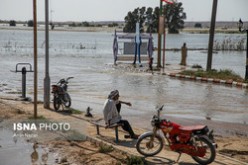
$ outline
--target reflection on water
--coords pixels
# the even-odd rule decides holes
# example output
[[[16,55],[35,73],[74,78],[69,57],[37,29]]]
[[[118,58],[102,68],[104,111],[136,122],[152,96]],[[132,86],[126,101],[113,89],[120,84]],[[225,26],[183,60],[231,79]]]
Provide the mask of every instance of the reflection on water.
[[[196,81],[180,80],[159,75],[153,75],[145,73],[132,73],[114,68],[109,64],[113,62],[112,51],[112,45],[113,37],[111,33],[51,32],[50,43],[50,75],[52,85],[62,78],[72,76],[75,78],[70,81],[68,90],[72,98],[72,106],[83,111],[88,107],[93,107],[93,113],[102,114],[102,106],[109,92],[114,89],[118,89],[121,95],[121,99],[132,102],[133,107],[125,107],[123,111],[123,115],[137,115],[153,112],[156,107],[165,103],[165,113],[172,115],[190,118],[195,118],[216,120],[240,123],[248,123],[248,90],[207,83],[203,83]],[[0,48],[0,55],[1,59],[0,64],[1,68],[0,95],[5,95],[9,92],[17,92],[21,91],[21,74],[9,72],[15,68],[16,63],[23,62],[33,63],[31,32],[15,31],[0,31],[4,37],[0,39],[0,44],[5,45],[8,40],[11,48],[4,47]],[[245,51],[237,52],[220,52],[214,54],[212,68],[219,69],[229,69],[233,70],[244,77],[245,63]],[[188,47],[206,48],[208,43],[208,34],[195,35],[182,34],[180,35],[169,35],[167,41],[168,47],[175,47],[179,48],[186,38]],[[43,101],[44,62],[44,48],[42,45],[44,38],[42,32],[39,32],[38,79],[38,98]],[[187,61],[188,65],[200,64],[203,68],[206,66],[207,54],[199,51],[189,51]],[[180,61],[180,52],[166,52],[166,64],[178,64]],[[33,92],[33,73],[27,73],[27,95],[32,98]],[[78,49],[80,44],[88,46],[96,46],[96,49]],[[218,34],[216,38],[220,39],[226,36]],[[237,34],[229,36],[237,37]]]
[[[50,159],[48,153],[48,148],[42,146],[35,142],[33,143],[27,143],[26,139],[15,136],[13,136],[14,134],[13,132],[7,129],[5,129],[1,128],[0,133],[0,165],[16,165],[14,164],[22,165],[26,165],[30,164],[34,165],[45,164],[53,164],[54,160],[53,161],[51,156]]]
[[[31,154],[31,161],[33,165],[36,164],[39,158],[38,152],[35,150],[38,148],[38,144],[36,143],[34,143],[33,146],[33,150],[34,150]]]

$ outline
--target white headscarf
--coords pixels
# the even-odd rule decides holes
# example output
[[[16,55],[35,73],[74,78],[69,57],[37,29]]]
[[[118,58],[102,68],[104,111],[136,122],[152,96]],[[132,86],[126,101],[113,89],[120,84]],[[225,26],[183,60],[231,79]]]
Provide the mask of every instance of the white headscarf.
[[[113,99],[115,96],[119,95],[119,91],[117,90],[113,90],[115,91],[111,91],[108,97],[109,99]]]

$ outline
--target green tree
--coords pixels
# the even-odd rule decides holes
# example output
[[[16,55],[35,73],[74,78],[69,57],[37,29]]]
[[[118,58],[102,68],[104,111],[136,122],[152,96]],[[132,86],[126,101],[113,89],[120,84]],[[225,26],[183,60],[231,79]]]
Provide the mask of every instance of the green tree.
[[[145,22],[146,18],[146,7],[143,7],[139,9],[138,20],[139,24],[141,25],[139,26],[141,30],[139,31],[144,32],[144,27],[143,26]]]
[[[16,21],[14,20],[10,20],[9,25],[10,26],[16,26]]]
[[[29,20],[28,23],[28,27],[33,27],[34,25],[34,24],[33,20]]]
[[[153,16],[153,8],[149,7],[150,8],[147,8],[146,14],[146,18],[147,22],[146,23],[147,27],[147,31],[145,32],[154,32],[153,27],[154,29],[153,24],[154,21]]]
[[[141,31],[142,33],[144,30],[143,25],[146,19],[146,7],[141,7],[143,8],[137,8],[133,10],[135,11],[131,12],[128,12],[127,16],[123,19],[125,19],[125,26],[123,30],[125,32],[135,32],[136,30],[136,23],[139,22]]]
[[[200,23],[195,23],[194,27],[197,28],[202,28],[202,24]]]
[[[83,23],[82,21],[82,26],[87,27],[91,26],[90,25],[89,22],[85,21]]]
[[[125,19],[125,25],[123,31],[126,32],[134,32],[135,30],[135,25],[136,21],[133,15],[133,12],[128,12],[127,16],[123,19]]]
[[[146,14],[146,18],[147,22],[146,23],[147,27],[147,31],[145,32],[149,32],[156,33],[158,31],[159,15],[159,11],[160,11],[159,7],[155,7],[154,11],[152,8],[148,8]]]
[[[113,22],[112,24],[108,24],[108,27],[117,27],[119,25],[117,23]]]
[[[159,7],[155,7],[154,9],[150,7],[146,10],[145,6],[141,8],[137,8],[132,12],[130,11],[125,18],[125,25],[123,31],[126,32],[135,32],[136,28],[136,22],[140,23],[141,32],[145,31],[144,30],[143,25],[146,24],[147,28],[146,32],[152,32],[154,33],[158,31],[158,25],[159,21],[160,9]],[[184,27],[184,20],[186,17],[186,13],[183,12],[182,4],[180,1],[179,3],[169,4],[164,5],[163,8],[163,14],[164,14],[167,21],[164,23],[169,26],[168,27],[168,32],[171,33],[179,33],[179,29],[183,29]]]
[[[186,19],[186,13],[183,12],[184,8],[183,10],[182,3],[180,2],[178,3],[168,4],[164,5],[164,7],[163,14],[164,14],[167,21],[168,28],[168,32],[171,33],[179,33],[179,29],[183,29],[184,27],[184,19]]]

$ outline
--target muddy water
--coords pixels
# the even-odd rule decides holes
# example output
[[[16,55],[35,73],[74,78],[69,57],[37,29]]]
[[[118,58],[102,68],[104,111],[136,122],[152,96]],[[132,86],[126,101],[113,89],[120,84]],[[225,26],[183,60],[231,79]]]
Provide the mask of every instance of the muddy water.
[[[55,155],[49,152],[48,148],[45,147],[41,145],[31,142],[27,142],[27,138],[21,137],[17,135],[18,136],[12,136],[15,135],[13,131],[6,129],[2,129],[1,127],[0,132],[0,161],[0,165],[16,165],[41,164],[53,164],[55,161]]]
[[[193,119],[199,119],[206,122],[210,119],[215,122],[224,121],[229,123],[228,128],[233,123],[238,123],[245,127],[248,122],[248,90],[239,88],[195,81],[180,80],[160,75],[127,71],[112,66],[112,34],[106,33],[52,32],[50,38],[50,72],[51,84],[56,83],[59,79],[74,76],[70,81],[68,90],[72,98],[72,107],[84,111],[89,106],[93,109],[92,114],[102,114],[102,106],[110,90],[117,89],[120,91],[120,99],[132,102],[132,107],[123,106],[121,113],[123,117],[132,120],[132,123],[142,123],[141,127],[151,128],[149,121],[157,107],[163,104],[165,105],[163,114],[174,117]],[[32,35],[32,31],[0,31],[0,96],[6,95],[16,97],[21,95],[21,74],[9,71],[14,70],[17,63],[23,62],[33,64]],[[41,157],[46,157],[47,149],[40,145],[34,147],[34,143],[29,143],[23,138],[13,138],[13,132],[9,130],[0,130],[0,165],[11,165],[16,164],[25,165],[33,162],[37,164],[44,163]],[[213,68],[220,69],[231,69],[244,77],[245,57],[245,52],[219,52],[213,56]],[[168,48],[181,47],[180,41],[182,44],[186,39],[188,47],[203,48],[207,48],[208,35],[184,35],[167,37]],[[44,33],[39,32],[38,51],[38,96],[39,100],[43,100],[44,61]],[[206,59],[206,53],[199,51],[189,51],[188,56],[188,65],[198,64],[205,67]],[[180,52],[166,52],[166,64],[178,64],[180,60]],[[27,96],[33,98],[33,73],[27,73]],[[54,163],[54,155],[48,154],[47,165],[50,162]],[[82,50],[80,44],[85,47]],[[146,123],[139,122],[140,119]],[[220,35],[216,38],[224,37]]]
[[[156,107],[165,104],[165,113],[174,116],[186,118],[209,119],[219,121],[224,121],[234,123],[248,123],[248,90],[233,87],[181,80],[170,78],[166,76],[154,75],[143,73],[129,72],[113,67],[112,48],[112,43],[113,37],[111,33],[91,33],[69,32],[52,32],[50,38],[50,72],[51,84],[56,83],[59,79],[73,76],[70,82],[68,91],[71,95],[73,101],[72,106],[84,112],[89,105],[93,109],[93,113],[102,114],[102,105],[110,90],[117,89],[120,91],[121,99],[132,102],[132,107],[124,107],[122,114],[128,116],[138,116],[142,114],[149,114],[153,112]],[[16,63],[25,62],[33,64],[32,32],[26,31],[0,31],[3,37],[1,38],[0,59],[1,72],[0,95],[11,95],[16,96],[21,95],[21,74],[10,72],[10,70],[15,70]],[[218,69],[231,69],[244,77],[245,59],[245,52],[218,52],[218,54],[214,54],[212,67]],[[176,36],[177,40],[175,40],[173,35],[168,35],[167,42],[169,47],[180,47],[179,43],[187,39],[187,43],[188,47],[207,48],[208,35],[191,35],[183,34]],[[39,31],[38,50],[38,94],[39,100],[43,100],[44,62],[44,33]],[[198,64],[205,67],[207,57],[206,53],[199,51],[188,51],[188,65]],[[180,60],[180,52],[166,52],[166,64],[178,64]],[[33,98],[33,73],[27,73],[27,96]],[[217,34],[217,38],[226,37]],[[239,37],[234,34],[234,38]],[[175,44],[170,43],[175,41]],[[84,48],[80,47],[82,44]]]

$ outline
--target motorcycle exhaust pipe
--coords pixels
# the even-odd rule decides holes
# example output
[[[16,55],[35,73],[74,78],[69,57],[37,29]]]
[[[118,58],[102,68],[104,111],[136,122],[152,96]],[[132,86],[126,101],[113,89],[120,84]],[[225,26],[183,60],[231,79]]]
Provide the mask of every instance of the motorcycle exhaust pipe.
[[[213,132],[213,130],[211,130],[208,135],[208,136],[211,141],[213,145],[214,146],[216,147],[214,148],[218,148],[217,142],[216,144],[215,142]]]

